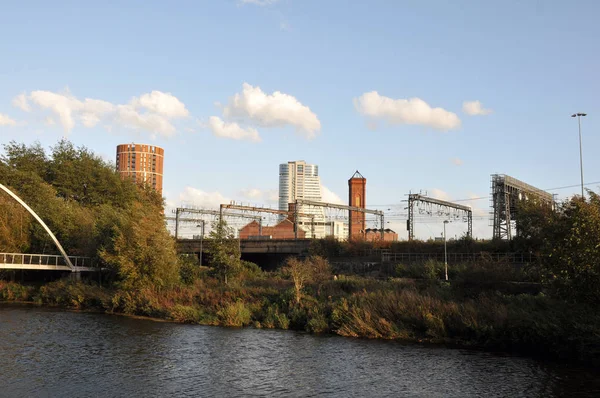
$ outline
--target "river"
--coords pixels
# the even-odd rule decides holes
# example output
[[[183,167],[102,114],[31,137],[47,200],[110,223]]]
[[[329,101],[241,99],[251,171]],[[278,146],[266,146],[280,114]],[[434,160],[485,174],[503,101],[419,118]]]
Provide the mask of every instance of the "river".
[[[224,328],[177,324],[101,314],[70,312],[32,306],[0,304],[0,397],[98,397],[211,396],[223,397],[260,396],[310,396],[369,397],[379,396],[436,397],[555,397],[564,396],[591,397],[600,395],[600,382],[596,371],[565,364],[543,362],[529,358],[494,354],[485,352],[384,341],[351,339],[333,336],[324,337],[289,331]]]

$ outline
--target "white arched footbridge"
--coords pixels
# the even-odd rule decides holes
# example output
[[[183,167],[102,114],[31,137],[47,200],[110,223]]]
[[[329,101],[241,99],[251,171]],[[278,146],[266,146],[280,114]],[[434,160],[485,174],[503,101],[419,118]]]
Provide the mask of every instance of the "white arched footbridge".
[[[6,187],[0,183],[0,188],[14,199],[28,211],[45,230],[51,238],[59,250],[61,255],[32,254],[16,253],[0,253],[0,269],[45,270],[65,271],[74,272],[83,272],[98,271],[99,267],[94,267],[92,263],[92,259],[88,257],[68,256],[59,241],[42,219],[20,198]]]

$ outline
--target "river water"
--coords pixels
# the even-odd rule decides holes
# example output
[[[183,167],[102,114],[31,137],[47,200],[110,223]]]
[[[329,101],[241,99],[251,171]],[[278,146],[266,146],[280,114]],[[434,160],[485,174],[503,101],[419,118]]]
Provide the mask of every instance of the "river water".
[[[546,363],[528,358],[493,354],[484,352],[381,341],[314,336],[290,331],[222,328],[176,324],[98,314],[69,312],[31,306],[0,305],[0,397],[110,397],[201,396],[235,397],[242,396],[310,396],[369,397],[379,396],[436,397],[560,397],[585,397],[600,396],[600,382],[596,371],[564,364]]]

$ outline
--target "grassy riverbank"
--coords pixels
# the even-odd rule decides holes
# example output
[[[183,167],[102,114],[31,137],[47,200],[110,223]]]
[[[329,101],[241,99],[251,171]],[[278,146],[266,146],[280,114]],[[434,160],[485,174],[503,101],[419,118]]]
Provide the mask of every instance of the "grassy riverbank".
[[[301,300],[297,302],[293,282],[282,275],[255,272],[226,285],[204,272],[189,284],[167,289],[148,288],[124,290],[65,280],[35,286],[0,281],[0,299],[6,301],[30,301],[46,305],[157,318],[178,322],[235,327],[275,328],[301,330],[313,333],[331,333],[351,337],[397,339],[466,345],[506,351],[585,361],[594,364],[600,364],[600,315],[594,308],[573,304],[531,291],[531,286],[524,284],[475,285],[465,277],[446,283],[438,280],[392,278],[385,280],[351,277],[306,284],[303,289]]]

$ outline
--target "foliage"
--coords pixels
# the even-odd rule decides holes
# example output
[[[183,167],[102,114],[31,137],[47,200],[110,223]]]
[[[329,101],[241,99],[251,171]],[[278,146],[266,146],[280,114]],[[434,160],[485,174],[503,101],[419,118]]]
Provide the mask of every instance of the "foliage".
[[[227,284],[229,278],[237,276],[240,272],[242,267],[241,258],[241,254],[239,246],[239,242],[235,237],[235,229],[228,226],[224,220],[217,220],[212,223],[209,237],[211,240],[211,244],[206,251],[210,258],[210,264],[213,268],[216,274]]]
[[[179,280],[177,261],[173,241],[167,232],[163,219],[163,204],[161,196],[154,190],[137,185],[128,179],[122,180],[113,167],[84,147],[76,148],[68,140],[62,140],[47,154],[39,143],[27,146],[13,142],[4,145],[4,153],[0,160],[0,180],[29,205],[44,221],[54,233],[69,255],[76,255],[94,257],[104,262],[106,267],[113,270],[124,286],[155,285],[161,287],[171,286]],[[8,251],[58,254],[54,244],[41,226],[7,195],[1,194],[0,199],[0,250]]]
[[[202,273],[200,268],[198,259],[195,255],[183,254],[178,257],[179,265],[180,278],[183,283],[187,285],[190,285],[200,278]]]
[[[235,303],[231,303],[227,304],[218,311],[217,315],[220,321],[220,324],[224,326],[237,327],[241,327],[250,324],[251,318],[251,314],[249,310],[242,301],[236,301]]]
[[[556,211],[552,211],[549,207],[539,206],[526,202],[521,205],[518,215],[519,232],[522,238],[521,244],[527,244],[530,250],[537,252],[542,255],[541,267],[545,282],[557,296],[580,302],[600,304],[600,197],[595,193],[588,190],[589,200],[585,200],[580,197],[575,197],[558,205]]]
[[[298,259],[294,257],[287,258],[287,260],[283,269],[284,274],[285,274],[291,278],[294,284],[295,298],[296,303],[299,304],[302,296],[302,290],[307,282],[309,281],[312,275],[312,268],[310,262]]]

